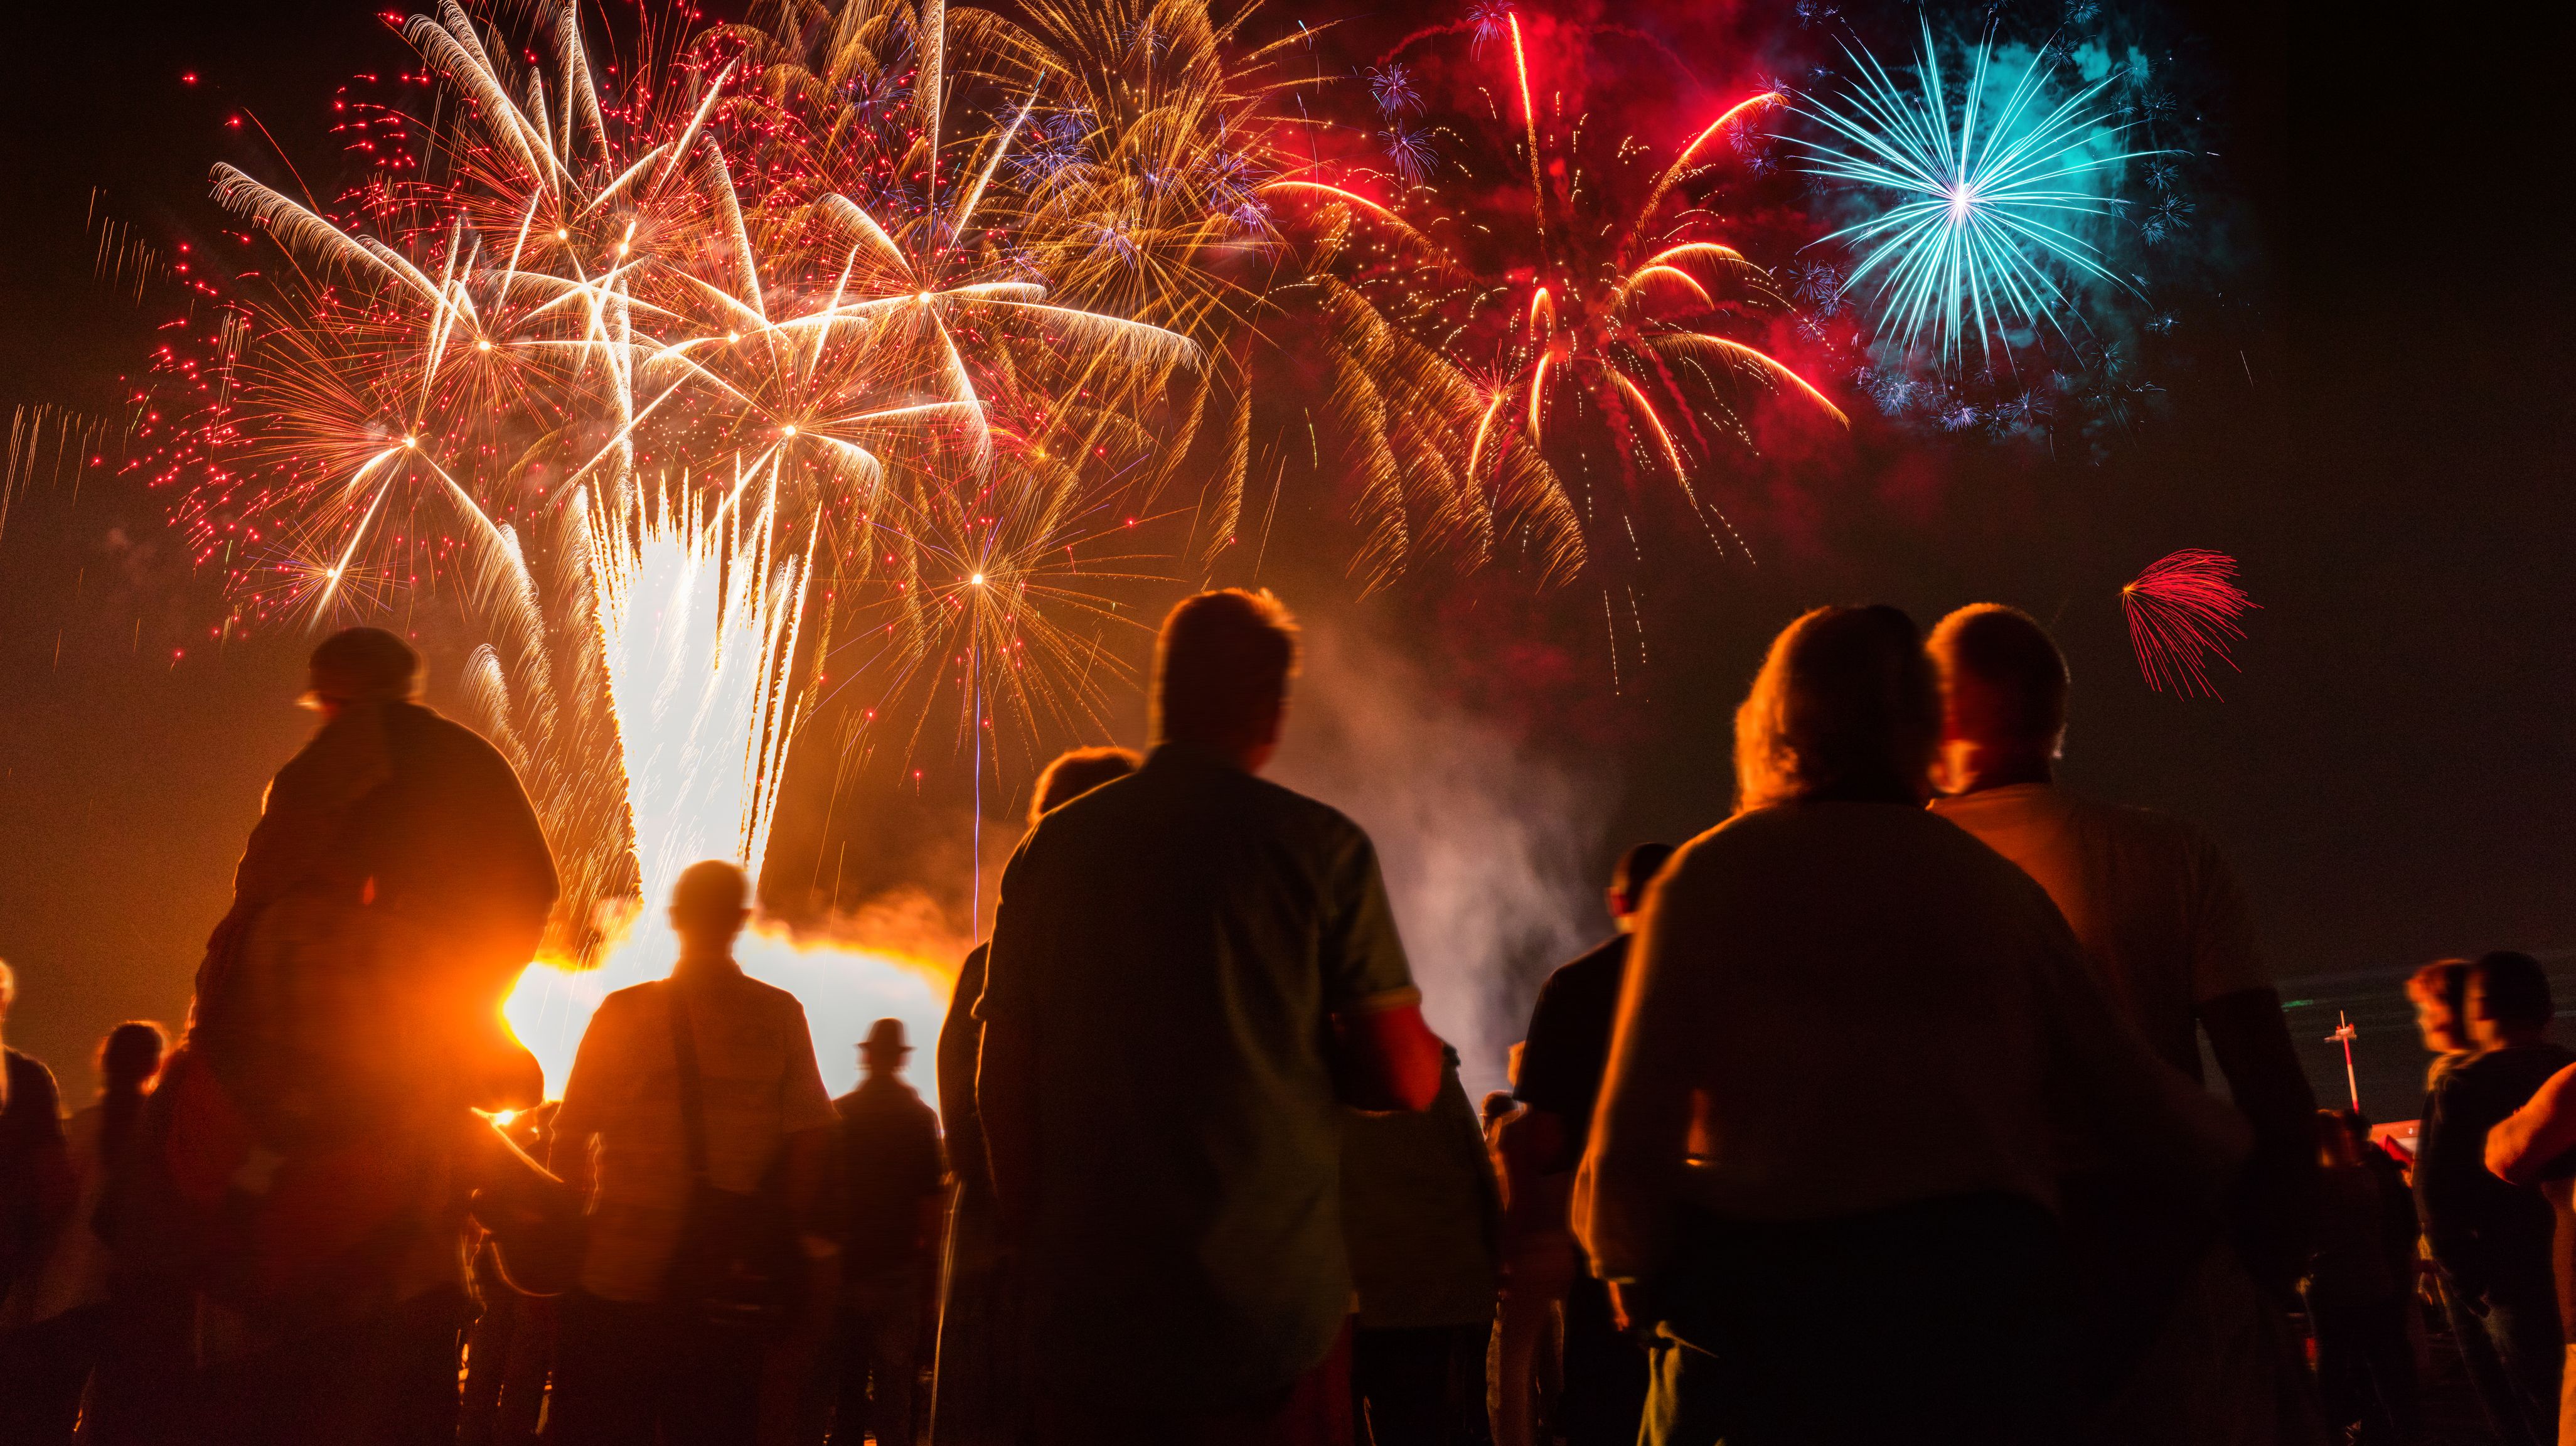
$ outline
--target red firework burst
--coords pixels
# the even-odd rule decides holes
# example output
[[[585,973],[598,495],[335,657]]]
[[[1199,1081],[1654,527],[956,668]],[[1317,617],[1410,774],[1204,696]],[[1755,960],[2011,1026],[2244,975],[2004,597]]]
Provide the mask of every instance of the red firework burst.
[[[2230,641],[2245,636],[2235,619],[2257,606],[2233,580],[2239,570],[2235,558],[2221,552],[2197,548],[2178,550],[2155,562],[2122,589],[2122,606],[2141,673],[2150,688],[2162,692],[2169,686],[2186,697],[2196,692],[2215,700],[2221,696],[2208,677],[2207,662],[2212,655],[2232,669],[2237,669],[2229,650]]]

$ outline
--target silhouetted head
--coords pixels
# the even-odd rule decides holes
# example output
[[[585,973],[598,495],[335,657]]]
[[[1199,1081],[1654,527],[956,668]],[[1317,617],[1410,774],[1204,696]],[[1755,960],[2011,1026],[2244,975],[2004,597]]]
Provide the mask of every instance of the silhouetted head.
[[[1509,1116],[1518,1108],[1518,1102],[1509,1090],[1490,1091],[1482,1098],[1480,1111],[1482,1123],[1488,1130],[1499,1121]]]
[[[905,1026],[900,1019],[884,1018],[875,1022],[866,1038],[859,1047],[863,1066],[869,1075],[892,1075],[900,1072],[905,1059],[912,1051],[908,1044]]]
[[[1613,919],[1624,926],[1642,906],[1648,889],[1676,852],[1674,846],[1658,842],[1634,844],[1623,853],[1615,868],[1607,893],[1607,904]]]
[[[310,656],[308,685],[302,702],[329,715],[352,703],[409,701],[420,695],[422,660],[418,652],[392,633],[372,627],[353,627],[334,634],[318,645]]]
[[[1777,637],[1736,720],[1736,758],[1740,808],[1753,809],[1805,798],[1922,800],[1941,721],[1938,693],[1919,632],[1906,614],[1891,606],[1817,608],[1795,621]]]
[[[1945,617],[1932,632],[1927,647],[1940,675],[1943,697],[1943,787],[1962,793],[1985,782],[2045,780],[2061,749],[2065,730],[2069,676],[2062,656],[2047,632],[2027,614],[2004,605],[1985,603],[1962,608]]]
[[[2319,1109],[2315,1116],[2315,1131],[2319,1165],[2328,1168],[2356,1167],[2361,1161],[2350,1131],[2340,1113],[2330,1109]]]
[[[741,868],[728,860],[706,860],[684,869],[673,890],[670,919],[683,944],[683,957],[719,957],[729,955],[731,946],[750,916],[748,880]]]
[[[2467,999],[2470,961],[2455,958],[2436,961],[2418,969],[2404,986],[2416,1012],[2418,1027],[2426,1050],[2438,1054],[2452,1054],[2475,1047],[2467,1028]]]
[[[1157,644],[1153,697],[1156,741],[1190,744],[1257,771],[1274,751],[1296,662],[1296,625],[1286,609],[1270,593],[1228,589],[1197,594],[1180,602],[1165,619]]]
[[[1140,757],[1132,750],[1112,746],[1070,750],[1057,757],[1039,776],[1028,819],[1033,826],[1042,815],[1104,784],[1132,773],[1140,766]]]
[[[2495,951],[2482,956],[2470,966],[2468,985],[2469,1034],[2482,1049],[2532,1042],[2545,1035],[2555,1009],[2543,967],[2530,955],[2514,951]]]
[[[2373,1123],[2365,1113],[2355,1108],[2346,1108],[2335,1112],[2353,1143],[2357,1154],[2364,1156],[2374,1147],[2371,1137]]]
[[[117,1025],[101,1040],[95,1064],[105,1093],[142,1093],[158,1074],[167,1048],[167,1034],[158,1024],[150,1021],[128,1021]]]

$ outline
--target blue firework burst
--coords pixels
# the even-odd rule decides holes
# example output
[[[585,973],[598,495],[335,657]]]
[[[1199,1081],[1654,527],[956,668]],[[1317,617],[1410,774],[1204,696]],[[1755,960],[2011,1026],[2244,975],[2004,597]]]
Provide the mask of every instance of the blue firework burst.
[[[1369,69],[1366,74],[1373,100],[1382,113],[1391,118],[1420,107],[1421,99],[1410,70],[1399,62]]]
[[[2082,234],[2126,204],[2110,192],[2121,164],[2156,152],[2126,149],[2126,127],[2103,97],[2118,73],[2051,101],[2051,70],[2037,52],[2009,86],[1990,73],[1991,35],[1968,55],[1964,88],[1945,90],[1940,55],[1927,24],[1914,82],[1902,86],[1866,51],[1851,52],[1856,74],[1838,106],[1804,103],[1796,109],[1828,138],[1788,138],[1805,152],[1804,170],[1891,199],[1874,214],[1823,239],[1848,245],[1856,256],[1845,284],[1871,283],[1880,335],[1910,354],[1929,334],[1947,365],[1974,343],[1990,363],[2008,329],[2051,330],[2072,341],[2077,290],[2088,281],[2134,290],[2102,264],[2102,251]]]
[[[1392,165],[1410,184],[1422,184],[1437,163],[1437,156],[1428,133],[1399,123],[1380,133]]]

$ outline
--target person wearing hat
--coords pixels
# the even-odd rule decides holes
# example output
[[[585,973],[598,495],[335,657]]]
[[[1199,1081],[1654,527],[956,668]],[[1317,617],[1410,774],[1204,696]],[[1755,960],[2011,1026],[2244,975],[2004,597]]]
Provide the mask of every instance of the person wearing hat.
[[[935,1277],[932,1271],[945,1197],[946,1166],[937,1114],[901,1076],[910,1048],[902,1021],[887,1017],[876,1021],[859,1050],[865,1076],[858,1088],[834,1102],[841,1121],[846,1233],[839,1405],[830,1440],[857,1444],[871,1431],[882,1446],[909,1445],[919,1437],[913,1390]]]
[[[313,651],[302,702],[322,719],[311,740],[274,776],[236,872],[232,905],[207,940],[185,1036],[146,1115],[147,1164],[106,1211],[132,1246],[119,1259],[201,1300],[212,1439],[359,1444],[454,1429],[457,1332],[470,1313],[447,1174],[473,1109],[527,1108],[541,1099],[542,1071],[500,1023],[500,1003],[539,943],[558,881],[538,819],[508,760],[486,740],[421,703],[421,658],[404,640],[377,628],[347,628]]]

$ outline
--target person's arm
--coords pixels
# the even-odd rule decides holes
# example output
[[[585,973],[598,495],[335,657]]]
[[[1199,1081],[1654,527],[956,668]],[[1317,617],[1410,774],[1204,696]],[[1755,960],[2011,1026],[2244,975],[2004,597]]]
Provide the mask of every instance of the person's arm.
[[[2197,1014],[2232,1100],[2253,1130],[2253,1150],[2234,1209],[2237,1241],[2250,1266],[2274,1292],[2288,1292],[2302,1273],[2314,1231],[2319,1171],[2315,1138],[2317,1100],[2294,1050],[2278,996],[2262,965],[2246,898],[2215,844],[2191,829],[2193,985]]]
[[[1693,1069],[1704,984],[1725,935],[1714,891],[1687,849],[1653,888],[1639,924],[1615,1019],[1607,1065],[1586,1152],[1578,1171],[1571,1209],[1573,1228],[1601,1278],[1612,1283],[1614,1308],[1624,1329],[1646,1329],[1662,1315],[1651,1284],[1669,1256],[1692,1115]]]
[[[62,1226],[75,1210],[80,1192],[79,1174],[72,1161],[56,1083],[48,1067],[31,1060],[34,1068],[27,1072],[28,1099],[13,1102],[33,1115],[37,1135],[31,1160],[35,1202],[41,1227],[48,1236]]]
[[[2237,991],[2201,1004],[2198,1015],[2235,1105],[2252,1126],[2254,1145],[2245,1178],[2238,1236],[2251,1268],[2276,1292],[2291,1289],[2303,1271],[2314,1227],[2318,1171],[2315,1137],[2317,1102],[2290,1040],[2277,991],[2266,985]]]
[[[983,987],[973,1009],[980,1026],[974,1088],[976,1116],[982,1133],[986,1167],[1003,1235],[1012,1243],[1024,1243],[1036,1220],[1040,1141],[1037,1088],[1038,1043],[1031,994],[1037,982],[1033,972],[1043,968],[1044,933],[1015,901],[1027,895],[1013,884],[1038,836],[1034,831],[1006,869],[997,899],[993,931],[987,943]]]
[[[1345,1103],[1362,1110],[1419,1112],[1428,1108],[1437,1097],[1441,1086],[1444,1043],[1429,1029],[1416,998],[1335,1014],[1334,1026],[1342,1067],[1339,1085]]]
[[[2488,1132],[2484,1151],[2486,1167],[2496,1177],[2516,1186],[2536,1186],[2549,1166],[2576,1147],[2576,1064],[2555,1073],[2527,1103]]]
[[[1366,835],[1353,828],[1333,866],[1321,945],[1321,960],[1335,1051],[1336,1086],[1346,1104],[1366,1111],[1427,1110],[1439,1093],[1446,1047],[1425,1022],[1374,850]]]
[[[1005,1235],[1020,1240],[1035,1219],[1039,1140],[1035,1097],[1036,1039],[1031,1028],[1008,1016],[984,1022],[979,1053],[976,1092],[990,1179]]]

